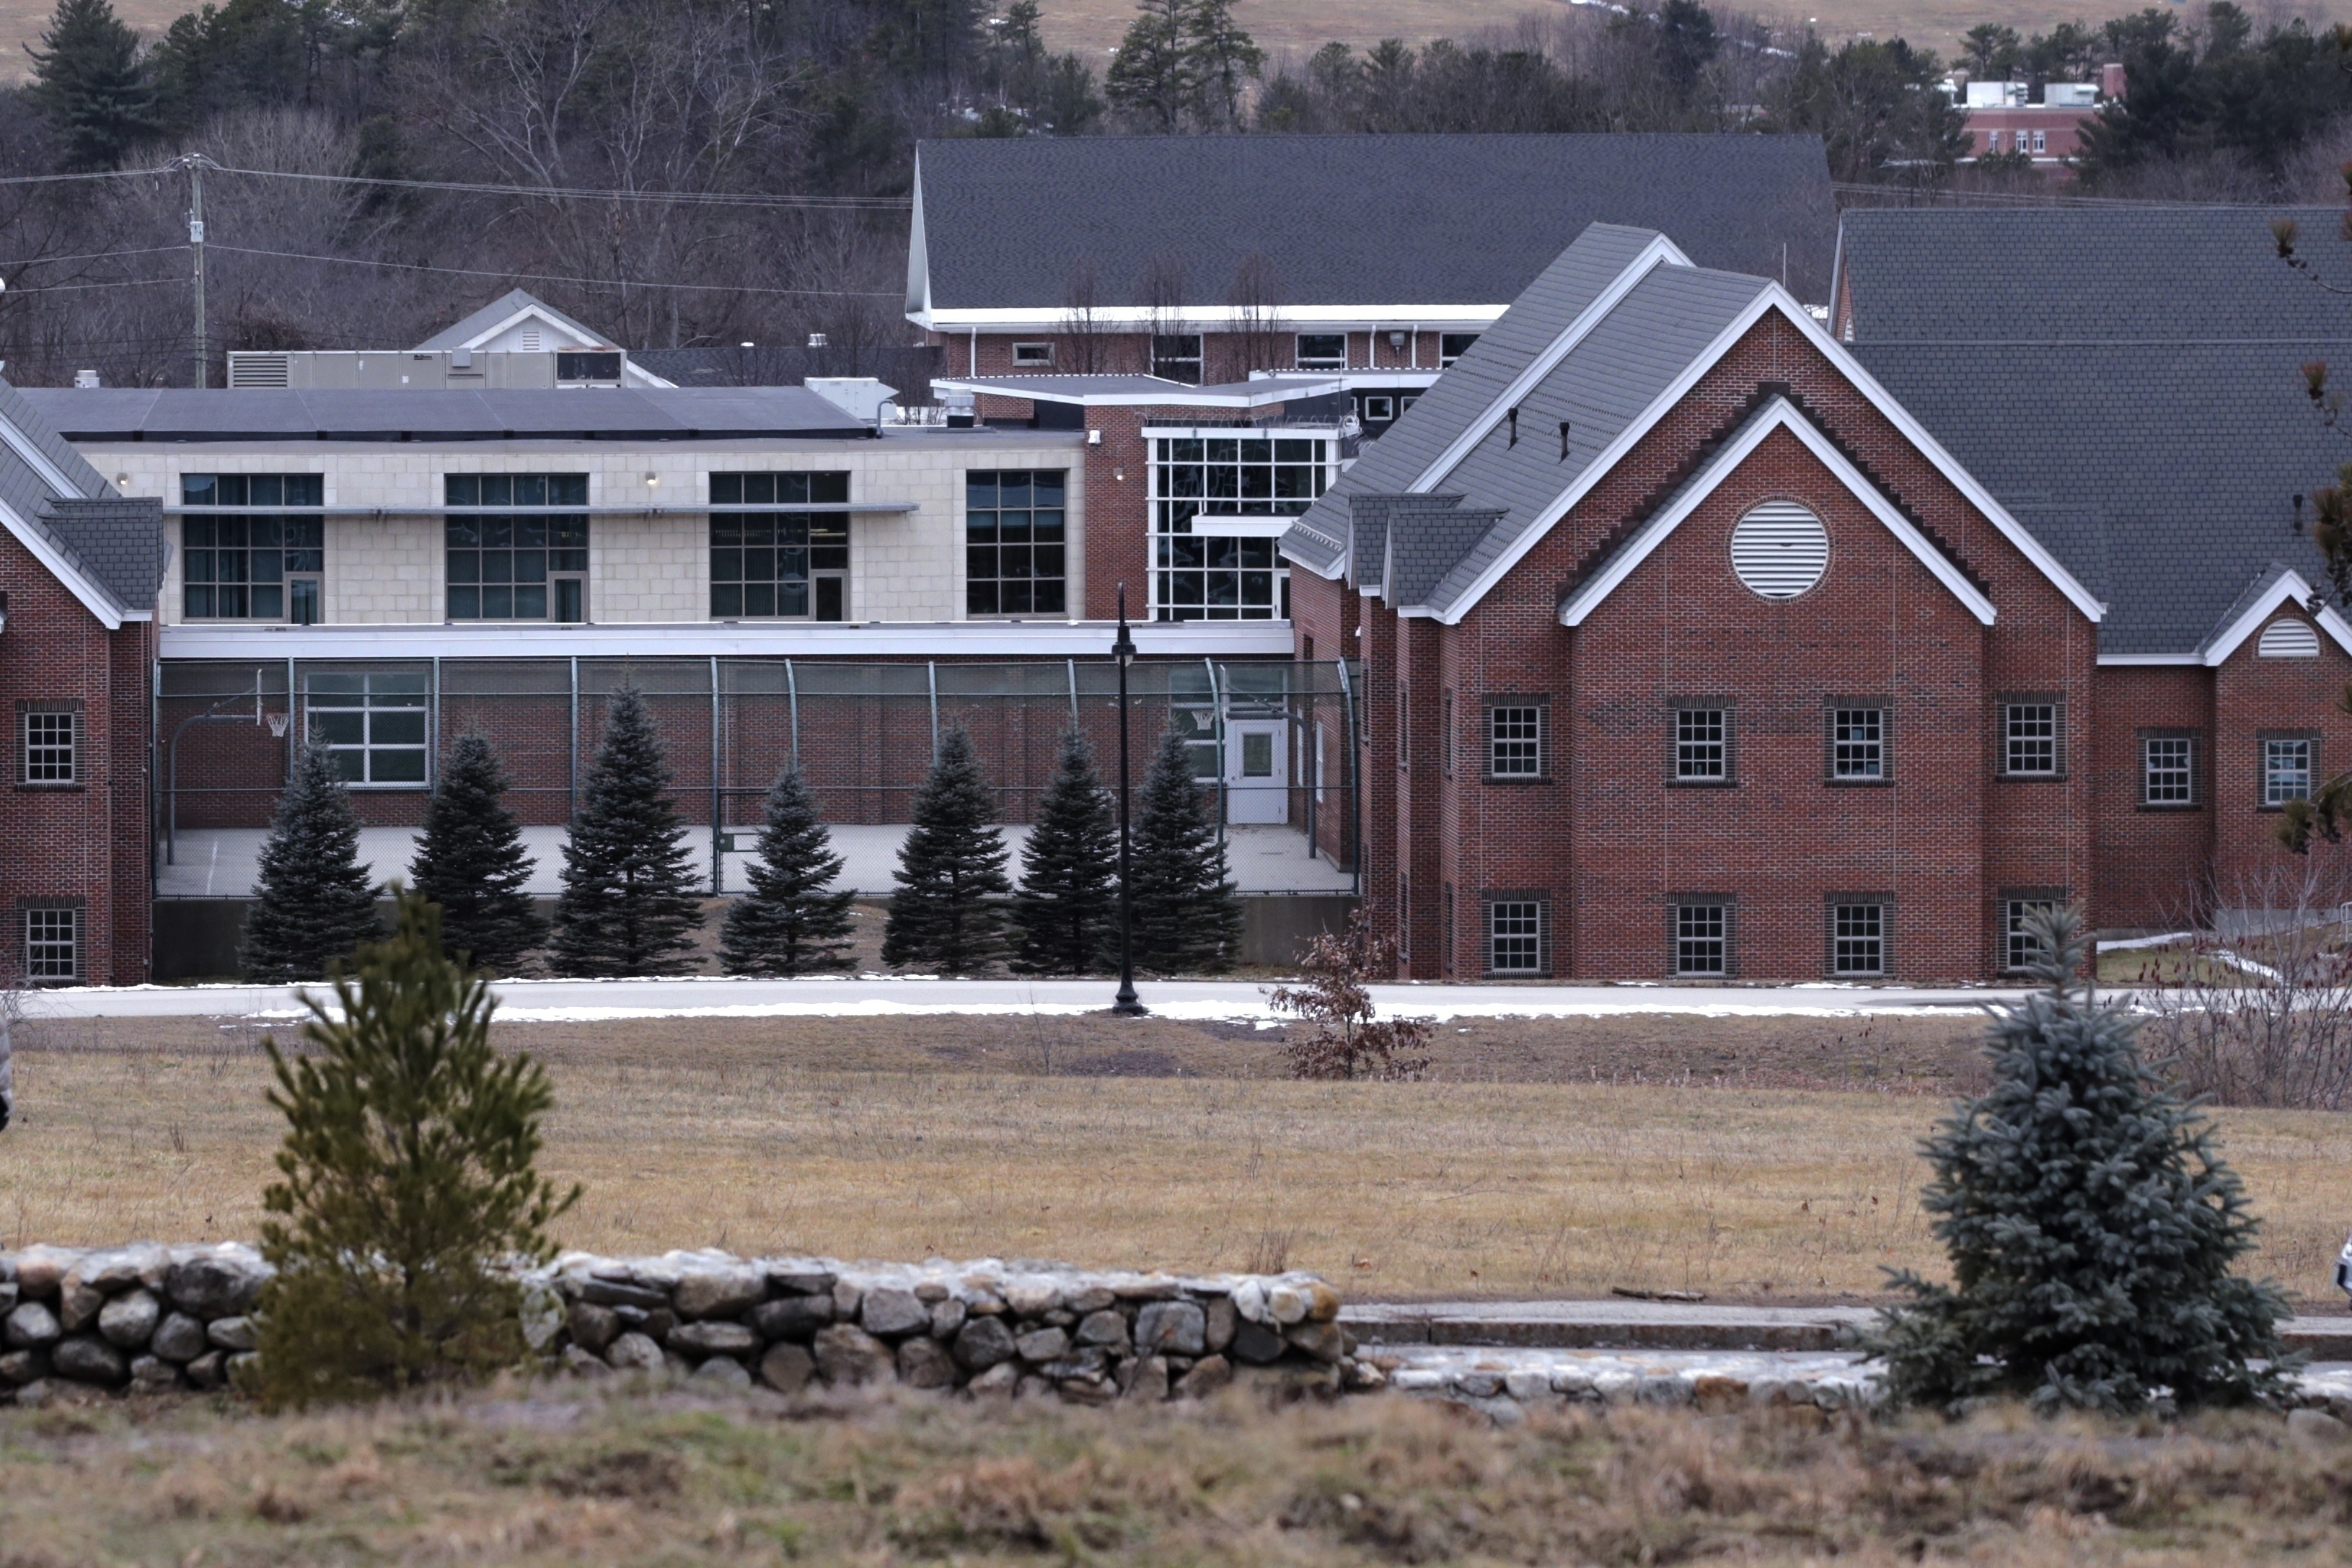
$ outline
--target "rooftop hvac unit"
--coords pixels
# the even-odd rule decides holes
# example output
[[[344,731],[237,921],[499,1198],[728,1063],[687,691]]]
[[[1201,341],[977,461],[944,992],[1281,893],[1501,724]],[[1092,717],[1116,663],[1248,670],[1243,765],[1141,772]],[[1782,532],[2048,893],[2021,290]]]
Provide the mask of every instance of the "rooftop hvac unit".
[[[233,352],[228,354],[228,385],[232,388],[287,388],[289,384],[289,355],[281,353]]]

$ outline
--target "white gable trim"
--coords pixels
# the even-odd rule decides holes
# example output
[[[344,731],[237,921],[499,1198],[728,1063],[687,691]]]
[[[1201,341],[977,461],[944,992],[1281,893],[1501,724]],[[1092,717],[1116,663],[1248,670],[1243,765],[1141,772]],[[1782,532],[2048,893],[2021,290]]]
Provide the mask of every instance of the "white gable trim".
[[[1408,492],[1426,492],[1441,482],[1579,345],[1654,268],[1663,265],[1691,267],[1690,259],[1661,234],[1647,243],[1639,254],[1560,333],[1546,350],[1535,356],[1512,382],[1403,489]]]
[[[2300,574],[2291,570],[2283,573],[2249,607],[2219,634],[2203,648],[2200,662],[2209,668],[2221,665],[2284,606],[2305,609],[2315,595],[2315,589]],[[2313,620],[2345,652],[2352,655],[2352,625],[2334,606],[2324,602]]]
[[[1781,429],[1792,433],[1982,625],[1993,625],[1997,608],[1829,439],[1786,398],[1778,398],[1708,462],[1667,508],[1654,516],[1596,575],[1580,586],[1559,611],[1561,625],[1578,626],[1714,492],[1771,433]]]
[[[1798,301],[1777,283],[1769,283],[1755,299],[1574,480],[1454,602],[1437,613],[1441,624],[1456,624],[1570,511],[1767,312],[1776,311],[1800,330],[1873,405],[1880,412],[2094,624],[2104,618],[2105,605],[2094,597],[1846,352],[1824,332]]]
[[[0,501],[0,523],[109,630],[118,630],[126,620],[146,620],[153,618],[152,610],[125,612],[117,608],[110,598],[88,579],[79,567],[59,552],[43,531],[4,501]]]
[[[456,347],[478,350],[487,342],[528,321],[534,321],[566,336],[577,336],[586,340],[580,347],[586,349],[610,349],[613,345],[604,342],[580,324],[562,317],[547,307],[535,303],[522,308],[491,326],[478,332]]]
[[[0,438],[60,497],[82,497],[82,489],[12,420],[0,416]]]

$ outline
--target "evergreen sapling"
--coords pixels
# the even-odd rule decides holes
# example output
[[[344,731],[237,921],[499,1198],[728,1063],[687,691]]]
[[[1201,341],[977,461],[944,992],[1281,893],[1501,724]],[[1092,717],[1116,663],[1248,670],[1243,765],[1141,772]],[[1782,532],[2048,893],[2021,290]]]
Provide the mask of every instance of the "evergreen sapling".
[[[851,904],[856,889],[832,889],[846,862],[831,851],[829,836],[819,816],[814,797],[797,767],[780,775],[767,796],[764,824],[758,841],[758,857],[749,868],[750,890],[731,906],[723,923],[719,956],[728,973],[789,977],[814,971],[845,969],[850,965]]]
[[[937,759],[912,807],[913,826],[902,847],[881,956],[893,966],[921,966],[956,976],[978,972],[1000,956],[1003,899],[1012,889],[1003,871],[1009,853],[994,826],[993,801],[969,737],[959,728],[942,736]]]
[[[440,932],[452,955],[488,972],[510,973],[524,954],[546,941],[547,925],[525,889],[533,868],[515,816],[501,799],[509,784],[488,739],[477,733],[457,738],[443,768],[438,789],[427,805],[423,834],[409,871],[417,894],[440,908]]]
[[[1057,773],[1042,799],[1023,854],[1023,877],[1011,908],[1019,940],[1013,969],[1024,973],[1085,973],[1104,965],[1115,942],[1117,910],[1117,835],[1113,801],[1095,773],[1083,736],[1074,729],[1065,735]]]
[[[2256,1247],[2258,1228],[2237,1174],[2221,1159],[2210,1123],[2145,1068],[2134,1039],[2138,1021],[2118,1005],[2099,1005],[2075,977],[2089,946],[2072,910],[2035,919],[2040,992],[1997,1014],[1988,1045],[1994,1087],[1943,1121],[1922,1149],[1935,1173],[1921,1199],[1950,1256],[1955,1283],[1948,1287],[1902,1270],[1892,1280],[1911,1300],[1890,1310],[1856,1343],[1883,1363],[1893,1398],[1951,1409],[1979,1395],[2021,1395],[2044,1413],[2065,1407],[2128,1414],[2167,1390],[2179,1407],[2276,1399],[2283,1392],[2277,1321],[2288,1309],[2277,1286],[2235,1276],[2231,1266]]]
[[[1148,775],[1133,847],[1133,952],[1159,973],[1213,973],[1230,968],[1238,957],[1242,916],[1238,891],[1229,875],[1226,851],[1205,808],[1204,793],[1193,779],[1192,746],[1171,727],[1165,735]]]
[[[281,982],[324,979],[331,963],[379,935],[374,882],[358,858],[360,825],[331,752],[316,739],[297,751],[293,772],[279,799],[270,832],[260,853],[254,900],[247,919],[240,952],[240,967],[249,980]]]
[[[686,827],[668,795],[671,780],[660,739],[640,693],[625,687],[615,696],[586,786],[583,807],[567,840],[551,949],[559,973],[594,976],[625,976],[674,973],[681,969],[701,916]]]

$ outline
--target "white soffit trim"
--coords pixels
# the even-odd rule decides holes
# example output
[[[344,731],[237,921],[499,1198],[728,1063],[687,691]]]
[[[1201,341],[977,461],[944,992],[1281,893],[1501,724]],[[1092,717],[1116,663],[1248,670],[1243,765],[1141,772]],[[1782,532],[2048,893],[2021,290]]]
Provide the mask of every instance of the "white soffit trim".
[[[2287,570],[2244,612],[2208,643],[2199,662],[2209,668],[2220,666],[2282,607],[2288,605],[2303,610],[2315,595],[2313,587],[2298,572]],[[2331,605],[2323,604],[2314,620],[2333,639],[2340,650],[2352,655],[2352,625]]]
[[[1831,441],[1785,398],[1780,398],[1716,455],[1668,508],[1653,517],[1612,558],[1601,573],[1580,586],[1559,611],[1562,626],[1578,626],[1774,431],[1786,430],[1796,436],[1853,497],[1860,500],[1983,626],[1995,624],[1995,605],[1879,491]]]
[[[2204,660],[2197,654],[2165,653],[2161,654],[2103,654],[2096,656],[2095,662],[2099,667],[2120,668],[2148,667],[2202,667]]]
[[[1404,489],[1409,492],[1426,492],[1437,485],[1474,449],[1574,350],[1657,265],[1691,266],[1689,259],[1663,235],[1655,237],[1560,333],[1546,350],[1533,358],[1503,391]]]
[[[116,608],[109,596],[99,591],[75,565],[61,554],[38,527],[32,524],[12,507],[0,501],[0,522],[23,545],[110,631],[119,629],[125,621],[152,619],[152,612],[124,612]]]

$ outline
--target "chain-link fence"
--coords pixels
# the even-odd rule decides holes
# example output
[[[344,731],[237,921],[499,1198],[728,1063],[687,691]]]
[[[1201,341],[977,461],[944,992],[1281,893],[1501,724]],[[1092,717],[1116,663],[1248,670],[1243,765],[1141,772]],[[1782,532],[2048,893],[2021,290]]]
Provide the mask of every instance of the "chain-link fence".
[[[419,826],[446,748],[469,731],[489,738],[514,785],[508,800],[525,825],[564,825],[576,814],[612,700],[625,688],[642,694],[666,741],[674,801],[685,821],[711,829],[713,862],[739,829],[757,826],[765,793],[783,768],[800,766],[833,824],[904,824],[942,735],[958,727],[972,737],[1006,823],[1027,823],[1055,772],[1064,734],[1076,728],[1108,784],[1118,766],[1118,668],[1105,659],[995,663],[651,658],[640,659],[425,659],[396,661],[165,662],[160,675],[155,727],[158,858],[172,858],[184,831],[267,827],[298,742],[307,734],[330,747],[369,826]],[[1129,765],[1138,789],[1166,731],[1181,736],[1219,823],[1289,826],[1341,867],[1355,865],[1357,837],[1355,671],[1337,662],[1186,660],[1140,659],[1128,669]]]

